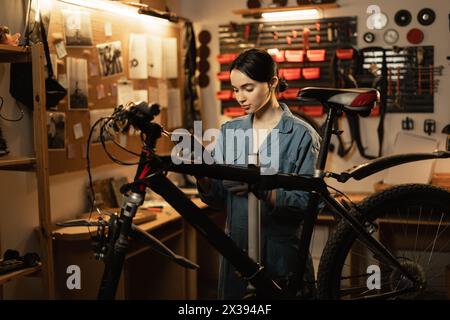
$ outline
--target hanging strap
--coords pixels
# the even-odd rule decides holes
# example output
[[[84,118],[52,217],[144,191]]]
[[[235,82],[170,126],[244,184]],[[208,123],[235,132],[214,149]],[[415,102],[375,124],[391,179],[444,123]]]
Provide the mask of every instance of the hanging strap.
[[[47,64],[48,75],[49,79],[54,77],[53,69],[50,57],[49,45],[48,44],[47,36],[46,32],[41,13],[39,11],[40,25],[40,30],[46,58]]]

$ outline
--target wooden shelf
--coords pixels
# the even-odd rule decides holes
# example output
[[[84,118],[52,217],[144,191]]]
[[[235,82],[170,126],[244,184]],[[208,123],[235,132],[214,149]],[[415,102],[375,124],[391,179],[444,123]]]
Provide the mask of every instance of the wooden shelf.
[[[30,171],[34,170],[36,162],[36,158],[32,157],[21,157],[7,156],[3,156],[5,157],[0,157],[0,170],[21,171]]]
[[[26,62],[31,61],[30,49],[27,47],[14,46],[8,45],[0,44],[0,62]]]
[[[31,275],[41,270],[42,268],[42,263],[38,263],[40,264],[36,266],[11,272],[6,274],[0,275],[0,286],[10,281],[18,279],[27,276]]]
[[[280,12],[300,10],[314,9],[321,10],[338,8],[340,6],[336,3],[328,3],[324,4],[316,4],[306,5],[291,7],[276,7],[270,8],[272,7],[263,8],[247,9],[233,10],[233,13],[239,15],[249,16],[254,15],[271,12]]]

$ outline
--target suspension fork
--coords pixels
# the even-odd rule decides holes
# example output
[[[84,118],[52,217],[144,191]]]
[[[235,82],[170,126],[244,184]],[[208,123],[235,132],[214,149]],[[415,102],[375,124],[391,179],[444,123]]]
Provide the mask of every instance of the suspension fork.
[[[98,300],[111,300],[115,298],[126,255],[129,245],[129,238],[132,227],[132,221],[140,205],[143,203],[145,195],[145,184],[140,184],[132,188],[132,193],[126,196],[118,219],[111,223],[112,230],[108,230],[111,238],[110,242],[108,252],[105,258],[105,266],[98,295]],[[134,181],[144,178],[151,169],[147,161],[150,152],[146,147],[141,154],[140,161]]]
[[[390,251],[383,246],[380,242],[375,239],[367,232],[365,228],[355,216],[354,216],[344,207],[329,194],[321,195],[327,204],[328,204],[332,211],[340,216],[348,223],[357,234],[358,239],[365,244],[368,248],[388,265],[389,265],[403,273],[411,282],[417,285],[417,281],[413,275],[405,268],[401,265],[399,261],[394,257]]]

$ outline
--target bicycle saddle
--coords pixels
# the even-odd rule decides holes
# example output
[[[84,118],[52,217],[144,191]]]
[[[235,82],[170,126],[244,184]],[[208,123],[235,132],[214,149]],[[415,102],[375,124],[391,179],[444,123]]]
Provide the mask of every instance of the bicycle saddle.
[[[309,100],[313,99],[323,102],[329,103],[330,107],[336,106],[341,106],[344,111],[348,111],[366,113],[370,111],[379,100],[379,94],[378,90],[370,88],[352,89],[320,88],[322,87],[307,87],[300,90],[297,96],[298,100]]]

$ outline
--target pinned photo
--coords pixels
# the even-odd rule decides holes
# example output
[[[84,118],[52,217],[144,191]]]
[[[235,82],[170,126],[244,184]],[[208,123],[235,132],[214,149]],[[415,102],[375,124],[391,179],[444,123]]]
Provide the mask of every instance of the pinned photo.
[[[121,41],[113,41],[115,42],[101,44],[97,45],[101,76],[104,77],[115,75],[123,72],[123,63]]]
[[[90,13],[82,11],[62,10],[63,23],[64,29],[64,33],[66,46],[93,46],[93,40]]]
[[[65,149],[65,112],[47,112],[47,122],[48,144],[48,148],[53,150],[58,149]]]
[[[68,105],[70,110],[83,110],[88,109],[88,86],[87,63],[86,59],[71,58],[67,58],[68,71],[69,85],[69,101]]]

